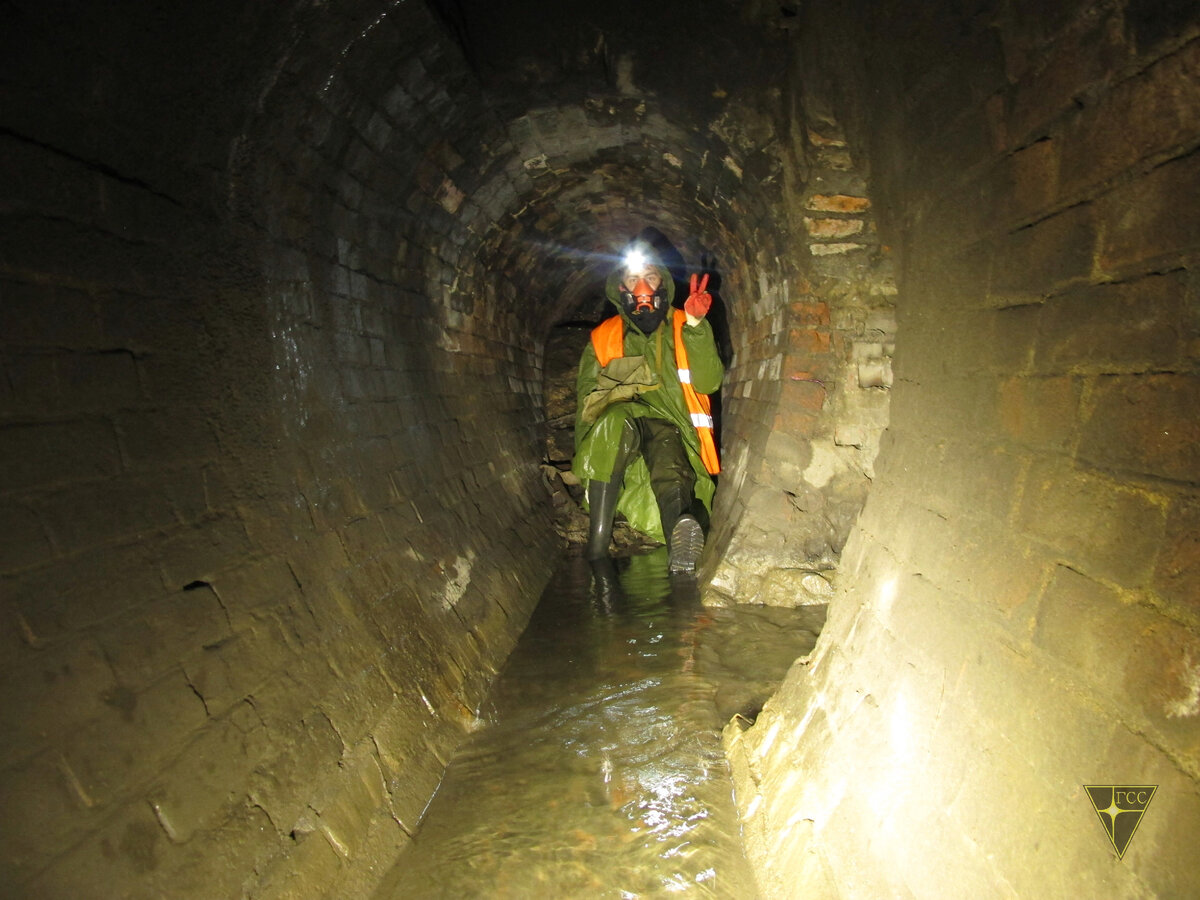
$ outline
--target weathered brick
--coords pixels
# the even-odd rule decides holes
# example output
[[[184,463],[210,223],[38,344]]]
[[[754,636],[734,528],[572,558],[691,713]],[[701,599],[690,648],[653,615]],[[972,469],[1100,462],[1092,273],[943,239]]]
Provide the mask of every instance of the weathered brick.
[[[1153,586],[1160,596],[1193,611],[1200,611],[1200,498],[1191,492],[1173,497],[1167,521],[1165,538],[1155,569]]]
[[[97,347],[101,341],[100,322],[93,298],[83,291],[64,286],[39,284],[3,279],[0,283],[0,333],[7,343],[29,347],[55,348],[70,347]]]
[[[1037,55],[1038,66],[1023,70],[1014,89],[1007,129],[1010,143],[1020,145],[1025,143],[1030,136],[1045,131],[1051,122],[1074,107],[1074,99],[1105,78],[1110,69],[1120,65],[1130,53],[1125,44],[1118,14],[1097,18],[1093,27],[1080,30],[1075,34],[1067,34],[1054,44],[1054,53]],[[1035,14],[1024,18],[1036,28],[1040,28],[1044,6]],[[1060,14],[1071,15],[1071,6],[1055,7]],[[1009,53],[1016,60],[1022,55],[1009,46]],[[1040,37],[1035,43],[1042,44]]]
[[[35,566],[54,557],[55,551],[38,514],[26,505],[9,502],[0,502],[0,537],[0,572],[10,573]]]
[[[343,753],[344,745],[326,716],[311,709],[306,715],[279,727],[271,727],[275,752],[274,756],[258,765],[247,782],[247,793],[252,802],[266,810],[278,830],[284,834],[295,830],[312,803],[319,785],[318,773],[326,773],[335,768]],[[286,687],[295,690],[296,682]],[[269,700],[269,694],[263,694],[263,700]]]
[[[98,717],[77,728],[58,747],[78,780],[81,790],[96,803],[107,804],[122,796],[148,772],[155,771],[160,764],[177,752],[206,721],[206,712],[202,702],[181,674],[173,673],[140,693],[120,684],[103,692],[103,701],[108,708]]]
[[[161,888],[152,884],[151,879],[159,868],[165,866],[170,852],[169,841],[147,804],[140,798],[120,806],[107,816],[90,838],[77,843],[22,887],[26,897],[72,897],[85,898],[103,895],[118,885],[121,896],[133,900],[154,900],[162,897]]]
[[[1200,718],[1200,636],[1195,628],[1189,628],[1158,614],[1149,614],[1136,631],[1129,632],[1125,637],[1130,646],[1130,654],[1123,671],[1125,692],[1160,726],[1179,726],[1172,744],[1190,755],[1200,751],[1200,731],[1196,726]]]
[[[1115,590],[1064,566],[1058,566],[1040,602],[1034,640],[1047,654],[1070,665],[1085,683],[1113,697],[1124,697],[1125,671],[1136,651],[1137,640],[1143,629],[1153,624],[1156,617],[1145,608],[1124,603]]]
[[[811,237],[823,239],[837,239],[844,238],[859,234],[864,230],[864,222],[860,219],[843,219],[825,218],[817,219],[805,217],[804,222],[806,230]]]
[[[193,589],[177,592],[137,609],[132,617],[107,629],[99,638],[106,655],[118,677],[124,685],[134,687],[152,682],[186,658],[201,654],[205,647],[218,645],[230,636],[228,620],[218,599],[209,586],[205,585]]]
[[[0,731],[0,765],[7,765],[55,739],[61,738],[74,724],[107,713],[106,700],[117,688],[117,681],[100,647],[93,639],[81,639],[70,644],[37,651],[25,649],[19,656],[15,665],[0,676],[0,705],[5,726]]]
[[[43,751],[24,763],[4,769],[0,774],[0,794],[4,799],[5,815],[0,817],[0,841],[5,849],[0,858],[0,875],[10,891],[51,862],[63,847],[75,843],[88,829],[97,827],[99,816],[89,810],[86,799],[70,786],[70,771],[65,771],[57,754],[52,751]]]
[[[805,200],[805,207],[810,210],[824,212],[860,213],[867,211],[871,206],[870,198],[840,194],[816,194]]]
[[[1147,369],[1173,365],[1181,358],[1184,337],[1178,328],[1186,307],[1186,277],[1178,272],[1164,275],[1151,275],[1130,283],[1092,286],[1054,298],[1045,304],[1042,314],[1042,326],[1036,340],[1035,367],[1038,372],[1085,371],[1109,372]]]
[[[244,792],[250,773],[265,758],[270,746],[267,731],[258,720],[250,704],[242,704],[229,714],[214,720],[164,769],[158,772],[146,798],[172,842],[185,843],[201,831],[211,830],[244,801]]]
[[[1092,410],[1084,426],[1078,451],[1079,457],[1106,467],[1193,483],[1200,475],[1200,419],[1195,412],[1200,409],[1200,377],[1192,375],[1155,374],[1138,376],[1117,376],[1098,379],[1091,397]]]
[[[220,450],[212,425],[191,408],[123,412],[117,416],[117,423],[123,449],[132,467],[144,469],[193,460],[206,460],[216,458]]]
[[[1053,547],[1085,574],[1106,578],[1131,588],[1147,582],[1164,529],[1165,513],[1163,499],[1157,495],[1098,476],[1075,470],[1062,463],[1048,461],[1035,464],[1027,479],[1017,515],[1019,527],[1026,533]]]
[[[100,484],[77,486],[48,495],[38,502],[39,510],[57,544],[68,554],[88,547],[151,533],[176,524],[176,515],[160,480],[126,476],[111,479]]]
[[[197,580],[210,581],[216,573],[245,559],[249,551],[249,542],[244,528],[239,520],[223,517],[214,517],[163,540],[157,545],[159,564],[166,584],[182,588]]]
[[[992,306],[1014,305],[1038,299],[1072,284],[1083,282],[1091,277],[1096,234],[1089,205],[1081,205],[1011,233],[999,242],[988,289],[988,299]]]
[[[112,424],[102,419],[86,419],[77,421],[0,425],[0,457],[6,461],[0,472],[0,491],[11,491],[113,475],[121,471],[121,458]]]
[[[1063,450],[1068,448],[1076,431],[1082,384],[1081,379],[1068,377],[1046,378],[1034,378],[1019,377],[1005,380],[999,385],[1001,423],[1006,434],[1018,443],[1038,449]]]
[[[797,301],[788,305],[792,315],[792,320],[797,326],[818,327],[827,327],[830,323],[830,308],[828,303],[823,301]]]
[[[1131,168],[1142,161],[1187,145],[1200,129],[1200,41],[1194,41],[1134,77],[1117,85],[1102,95],[1100,101],[1074,118],[1062,137],[1062,189],[1069,194],[1078,194]]]
[[[1184,200],[1200,191],[1200,156],[1194,153],[1164,165],[1116,189],[1096,203],[1096,218],[1105,225],[1096,260],[1099,271],[1105,275],[1125,277],[1134,272],[1146,272],[1174,265],[1200,248],[1200,206]]]

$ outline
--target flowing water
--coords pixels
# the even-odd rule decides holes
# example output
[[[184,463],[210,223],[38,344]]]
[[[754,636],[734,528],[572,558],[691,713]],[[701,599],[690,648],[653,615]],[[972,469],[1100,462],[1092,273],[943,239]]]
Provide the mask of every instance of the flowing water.
[[[709,610],[700,605],[694,580],[667,577],[665,549],[617,561],[608,578],[597,578],[584,560],[568,558],[547,588],[525,632],[505,666],[481,714],[484,722],[455,755],[414,841],[385,880],[376,900],[427,898],[641,898],[667,896],[754,898],[753,881],[742,853],[728,770],[721,749],[720,730],[734,713],[752,718],[793,660],[811,649],[824,618],[824,607],[791,610],[757,607]]]

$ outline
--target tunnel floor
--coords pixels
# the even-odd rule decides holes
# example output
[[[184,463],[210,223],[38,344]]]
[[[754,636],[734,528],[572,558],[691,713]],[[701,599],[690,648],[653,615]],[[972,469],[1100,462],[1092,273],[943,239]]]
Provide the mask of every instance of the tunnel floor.
[[[694,580],[667,577],[665,549],[616,561],[609,590],[579,557],[566,558],[547,587],[527,629],[506,664],[481,715],[481,725],[456,754],[412,844],[384,880],[375,900],[410,898],[648,897],[669,894],[746,899],[757,895],[742,852],[730,778],[721,747],[720,730],[734,713],[753,717],[795,659],[811,650],[824,619],[825,607],[708,609],[701,605]]]

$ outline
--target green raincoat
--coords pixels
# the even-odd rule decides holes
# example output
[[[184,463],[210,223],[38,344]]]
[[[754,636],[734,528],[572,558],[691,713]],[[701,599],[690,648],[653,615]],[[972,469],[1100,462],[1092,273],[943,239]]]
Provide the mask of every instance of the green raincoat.
[[[602,370],[590,341],[582,354],[577,377],[577,406],[573,471],[586,488],[590,480],[608,481],[611,477],[625,420],[634,417],[654,417],[676,424],[695,477],[694,495],[710,510],[715,484],[701,461],[699,440],[686,407],[676,368],[671,311],[652,335],[645,335],[628,321],[621,308],[619,287],[622,271],[610,274],[606,288],[607,297],[625,319],[624,356],[613,360]],[[650,485],[650,475],[644,459],[639,455],[628,463],[617,508],[633,528],[654,539],[665,542],[657,504]],[[720,389],[724,371],[707,318],[694,325],[684,324],[682,331],[694,390],[708,395]],[[666,287],[668,306],[674,297],[674,284],[668,269],[657,267]]]

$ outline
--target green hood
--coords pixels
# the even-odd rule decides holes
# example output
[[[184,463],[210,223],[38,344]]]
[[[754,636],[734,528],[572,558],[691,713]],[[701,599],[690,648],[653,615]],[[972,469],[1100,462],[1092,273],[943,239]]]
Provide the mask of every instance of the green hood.
[[[624,319],[629,322],[622,305],[620,297],[620,283],[624,272],[623,268],[619,267],[611,272],[606,283],[606,295],[608,300],[618,311]],[[675,283],[668,268],[662,265],[654,265],[655,270],[659,273],[666,291],[666,299],[668,310],[673,304],[675,292]]]

